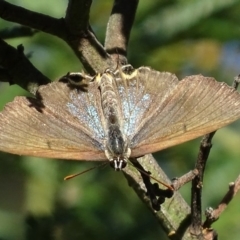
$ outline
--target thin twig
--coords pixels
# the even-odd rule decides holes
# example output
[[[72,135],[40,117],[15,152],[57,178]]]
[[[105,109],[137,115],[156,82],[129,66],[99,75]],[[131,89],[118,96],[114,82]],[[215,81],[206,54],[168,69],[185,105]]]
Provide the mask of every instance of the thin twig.
[[[193,170],[192,170],[182,176],[178,178],[174,178],[171,185],[173,186],[174,190],[177,190],[181,188],[182,186],[191,181],[198,175],[198,171],[199,170],[195,169]]]
[[[210,228],[212,224],[213,223],[218,220],[218,219],[223,212],[227,207],[230,202],[236,194],[240,189],[240,174],[235,181],[236,182],[233,182],[229,183],[229,189],[227,193],[225,195],[216,209],[209,208],[205,211],[206,219],[202,226],[205,228]]]
[[[204,173],[204,172],[209,154],[212,146],[211,141],[215,133],[216,132],[212,132],[212,133],[205,135],[202,140],[201,143],[195,168],[198,170],[198,175],[193,179],[192,184],[192,188],[191,195],[192,199],[191,200],[191,207],[192,223],[191,230],[192,234],[197,235],[203,234],[202,233],[202,227],[201,229],[202,223],[202,212],[201,205],[202,185]]]

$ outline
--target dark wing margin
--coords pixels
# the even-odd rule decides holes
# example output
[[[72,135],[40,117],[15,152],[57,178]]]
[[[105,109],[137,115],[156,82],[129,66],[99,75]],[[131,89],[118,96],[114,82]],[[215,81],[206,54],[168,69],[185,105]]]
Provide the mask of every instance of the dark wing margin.
[[[37,156],[41,157],[82,160],[106,160],[103,150],[103,145],[104,135],[101,123],[101,115],[98,104],[99,100],[99,92],[97,88],[94,84],[88,87],[91,88],[90,94],[81,92],[76,89],[71,90],[65,83],[55,82],[39,88],[38,99],[23,97],[16,97],[14,101],[6,105],[4,109],[0,114],[0,150],[6,152],[22,155]],[[90,127],[95,124],[100,124],[96,131]],[[95,114],[99,116],[94,120]]]

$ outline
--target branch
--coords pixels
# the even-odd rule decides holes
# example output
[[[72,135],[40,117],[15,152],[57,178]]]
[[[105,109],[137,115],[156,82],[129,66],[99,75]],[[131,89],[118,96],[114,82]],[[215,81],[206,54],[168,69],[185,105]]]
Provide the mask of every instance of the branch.
[[[90,9],[92,2],[92,0],[69,0],[69,3],[67,9],[65,18],[66,24],[67,27],[72,34],[76,33],[74,34],[78,35],[82,30],[87,30],[89,25],[89,17]]]
[[[137,170],[132,166],[129,163],[127,167],[123,170],[129,184],[135,191],[141,200],[145,203],[156,218],[170,239],[180,239],[184,240],[193,239],[189,234],[188,228],[190,224],[190,209],[188,205],[178,192],[174,192],[174,196],[169,199],[166,198],[165,202],[161,206],[160,211],[156,211],[152,208],[152,204],[151,200],[147,194],[146,196],[146,188],[141,176]],[[167,184],[171,185],[171,182],[168,178],[155,160],[150,154],[138,159],[138,160],[142,166],[146,169],[151,172],[151,176],[153,176],[163,182]]]
[[[127,64],[127,47],[130,35],[130,33],[134,20],[136,11],[138,4],[138,0],[130,0],[132,1],[124,0],[115,0],[114,3],[110,18],[108,23],[105,42],[105,48],[108,53],[112,55],[111,57],[116,60],[113,62],[119,62],[120,65],[124,65]]]
[[[194,235],[198,235],[197,236],[202,234],[202,214],[201,203],[202,187],[204,172],[209,154],[212,146],[211,141],[215,133],[216,132],[214,132],[204,136],[201,142],[201,143],[196,164],[195,168],[198,170],[198,175],[194,178],[192,182],[192,186],[191,197],[192,197],[191,202],[191,210],[192,222],[191,231]]]
[[[11,85],[12,81],[12,80],[10,75],[7,70],[0,66],[0,82],[9,82]]]
[[[236,182],[233,182],[229,183],[229,189],[225,196],[224,196],[222,200],[216,209],[208,208],[205,212],[206,216],[206,220],[203,225],[204,228],[210,228],[212,224],[213,223],[218,220],[218,219],[223,212],[227,207],[227,206],[237,193],[240,189],[240,174],[235,181]]]
[[[90,74],[94,74],[98,72],[103,72],[107,68],[112,65],[110,56],[106,52],[101,44],[97,39],[90,26],[89,25],[89,14],[92,1],[90,0],[69,0],[69,3],[67,9],[65,18],[66,26],[68,33],[65,40],[73,50],[77,56],[78,56],[85,68]]]
[[[102,72],[108,68],[112,65],[113,65],[111,58],[109,56],[105,51],[103,47],[98,41],[95,36],[90,30],[85,30],[87,31],[82,31],[79,36],[73,36],[69,35],[67,42],[81,61],[83,65],[89,74],[93,75],[98,72]]]
[[[58,37],[65,41],[70,46],[82,63],[85,68],[90,74],[94,74],[97,72],[101,72],[113,64],[111,59],[104,49],[102,45],[99,43],[88,24],[89,10],[91,1],[85,0],[79,1],[75,0],[71,0],[68,5],[66,19],[58,19],[13,5],[4,1],[0,1],[0,17],[6,20],[24,25]],[[87,7],[87,13],[78,16],[76,21],[73,19],[77,16],[77,11],[84,12]]]
[[[13,26],[15,27],[8,28],[1,30],[0,31],[0,38],[4,39],[15,38],[21,37],[32,36],[37,33],[37,31],[32,29],[28,27],[20,26]]]
[[[34,67],[31,63],[25,56],[23,52],[23,48],[21,45],[16,49],[9,45],[7,43],[0,39],[0,65],[2,69],[3,74],[5,71],[5,76],[9,76],[5,79],[10,81],[10,83],[14,83],[19,85],[20,86],[33,94],[35,94],[39,86],[42,85],[46,84],[50,82],[50,80]]]
[[[191,181],[198,175],[198,171],[199,170],[196,169],[192,170],[187,173],[179,178],[174,178],[172,181],[172,185],[175,191],[181,188],[182,186]]]
[[[0,1],[0,17],[5,20],[13,22],[39,30],[57,36],[61,38],[65,36],[65,30],[64,23],[62,19],[58,19],[39,13],[32,11],[26,9],[9,3],[5,1]]]

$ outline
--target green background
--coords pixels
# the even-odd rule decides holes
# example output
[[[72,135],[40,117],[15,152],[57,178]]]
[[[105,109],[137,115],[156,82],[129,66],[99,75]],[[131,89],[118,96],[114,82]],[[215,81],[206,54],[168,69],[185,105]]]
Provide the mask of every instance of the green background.
[[[127,182],[120,172],[114,172],[111,168],[98,169],[69,181],[62,181],[66,175],[86,170],[95,164],[91,163],[73,161],[53,160],[29,157],[22,157],[1,153],[0,158],[0,240],[43,239],[69,240],[82,239],[167,239],[156,220],[127,184]],[[212,76],[231,85],[234,77],[240,73],[240,1],[226,0],[160,0],[141,0],[139,5],[129,44],[129,61],[135,68],[145,65],[161,71],[169,71],[174,73],[180,78],[189,75],[201,73],[206,76]],[[218,131],[213,141],[213,145],[206,171],[203,186],[203,210],[210,205],[215,208],[228,189],[228,183],[235,180],[239,173],[240,165],[239,157],[240,153],[240,121]],[[31,61],[35,66],[52,80],[56,79],[70,71],[80,71],[82,67],[70,48],[63,42],[57,38],[44,33],[39,33],[31,37],[17,38],[6,41],[14,47],[20,44],[24,45],[26,54],[31,53]],[[162,168],[166,171],[170,178],[180,176],[193,169],[199,146],[200,139],[192,141],[163,151],[155,154]],[[221,239],[239,239],[240,229],[240,211],[239,202],[240,198],[239,193],[230,204],[221,217],[213,226],[217,231]],[[111,11],[112,1],[93,1],[90,17],[91,24],[96,34],[103,44],[107,21]],[[11,2],[23,7],[59,18],[64,16],[67,4],[67,0],[49,1],[44,0],[38,1],[16,0]],[[0,83],[0,110],[8,102],[13,100],[14,96],[28,94],[16,86],[10,86],[6,83]],[[191,185],[187,184],[180,190],[187,202],[190,202]],[[2,29],[17,25],[1,20],[0,25]]]

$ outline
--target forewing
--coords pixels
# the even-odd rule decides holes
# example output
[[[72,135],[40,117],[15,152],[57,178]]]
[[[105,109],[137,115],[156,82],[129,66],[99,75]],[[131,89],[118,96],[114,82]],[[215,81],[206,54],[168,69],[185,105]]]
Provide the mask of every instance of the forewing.
[[[102,118],[100,94],[97,86],[94,82],[89,84],[88,92],[84,92],[76,89],[71,89],[65,83],[59,82],[55,82],[39,88],[37,95],[37,99],[22,97],[18,97],[12,102],[6,105],[4,109],[0,114],[0,150],[16,154],[67,159],[84,160],[104,160],[105,156],[103,150],[104,132],[102,126]]]
[[[132,156],[138,156],[158,151],[165,148],[185,142],[216,130],[240,118],[240,94],[224,83],[218,83],[215,79],[204,77],[200,75],[187,77],[182,80],[170,90],[165,91],[161,89],[156,97],[156,89],[161,78],[154,79],[150,76],[149,83],[145,91],[153,99],[150,107],[150,111],[145,111],[142,115],[143,117],[137,132],[135,132],[131,139]]]
[[[178,84],[178,80],[175,75],[167,72],[159,72],[151,69],[147,67],[142,67],[135,70],[130,74],[120,72],[120,76],[117,77],[116,81],[120,98],[120,102],[124,118],[124,131],[130,140],[141,130],[146,122],[151,119],[154,114],[156,109],[156,105],[159,106],[165,99],[169,94]]]

